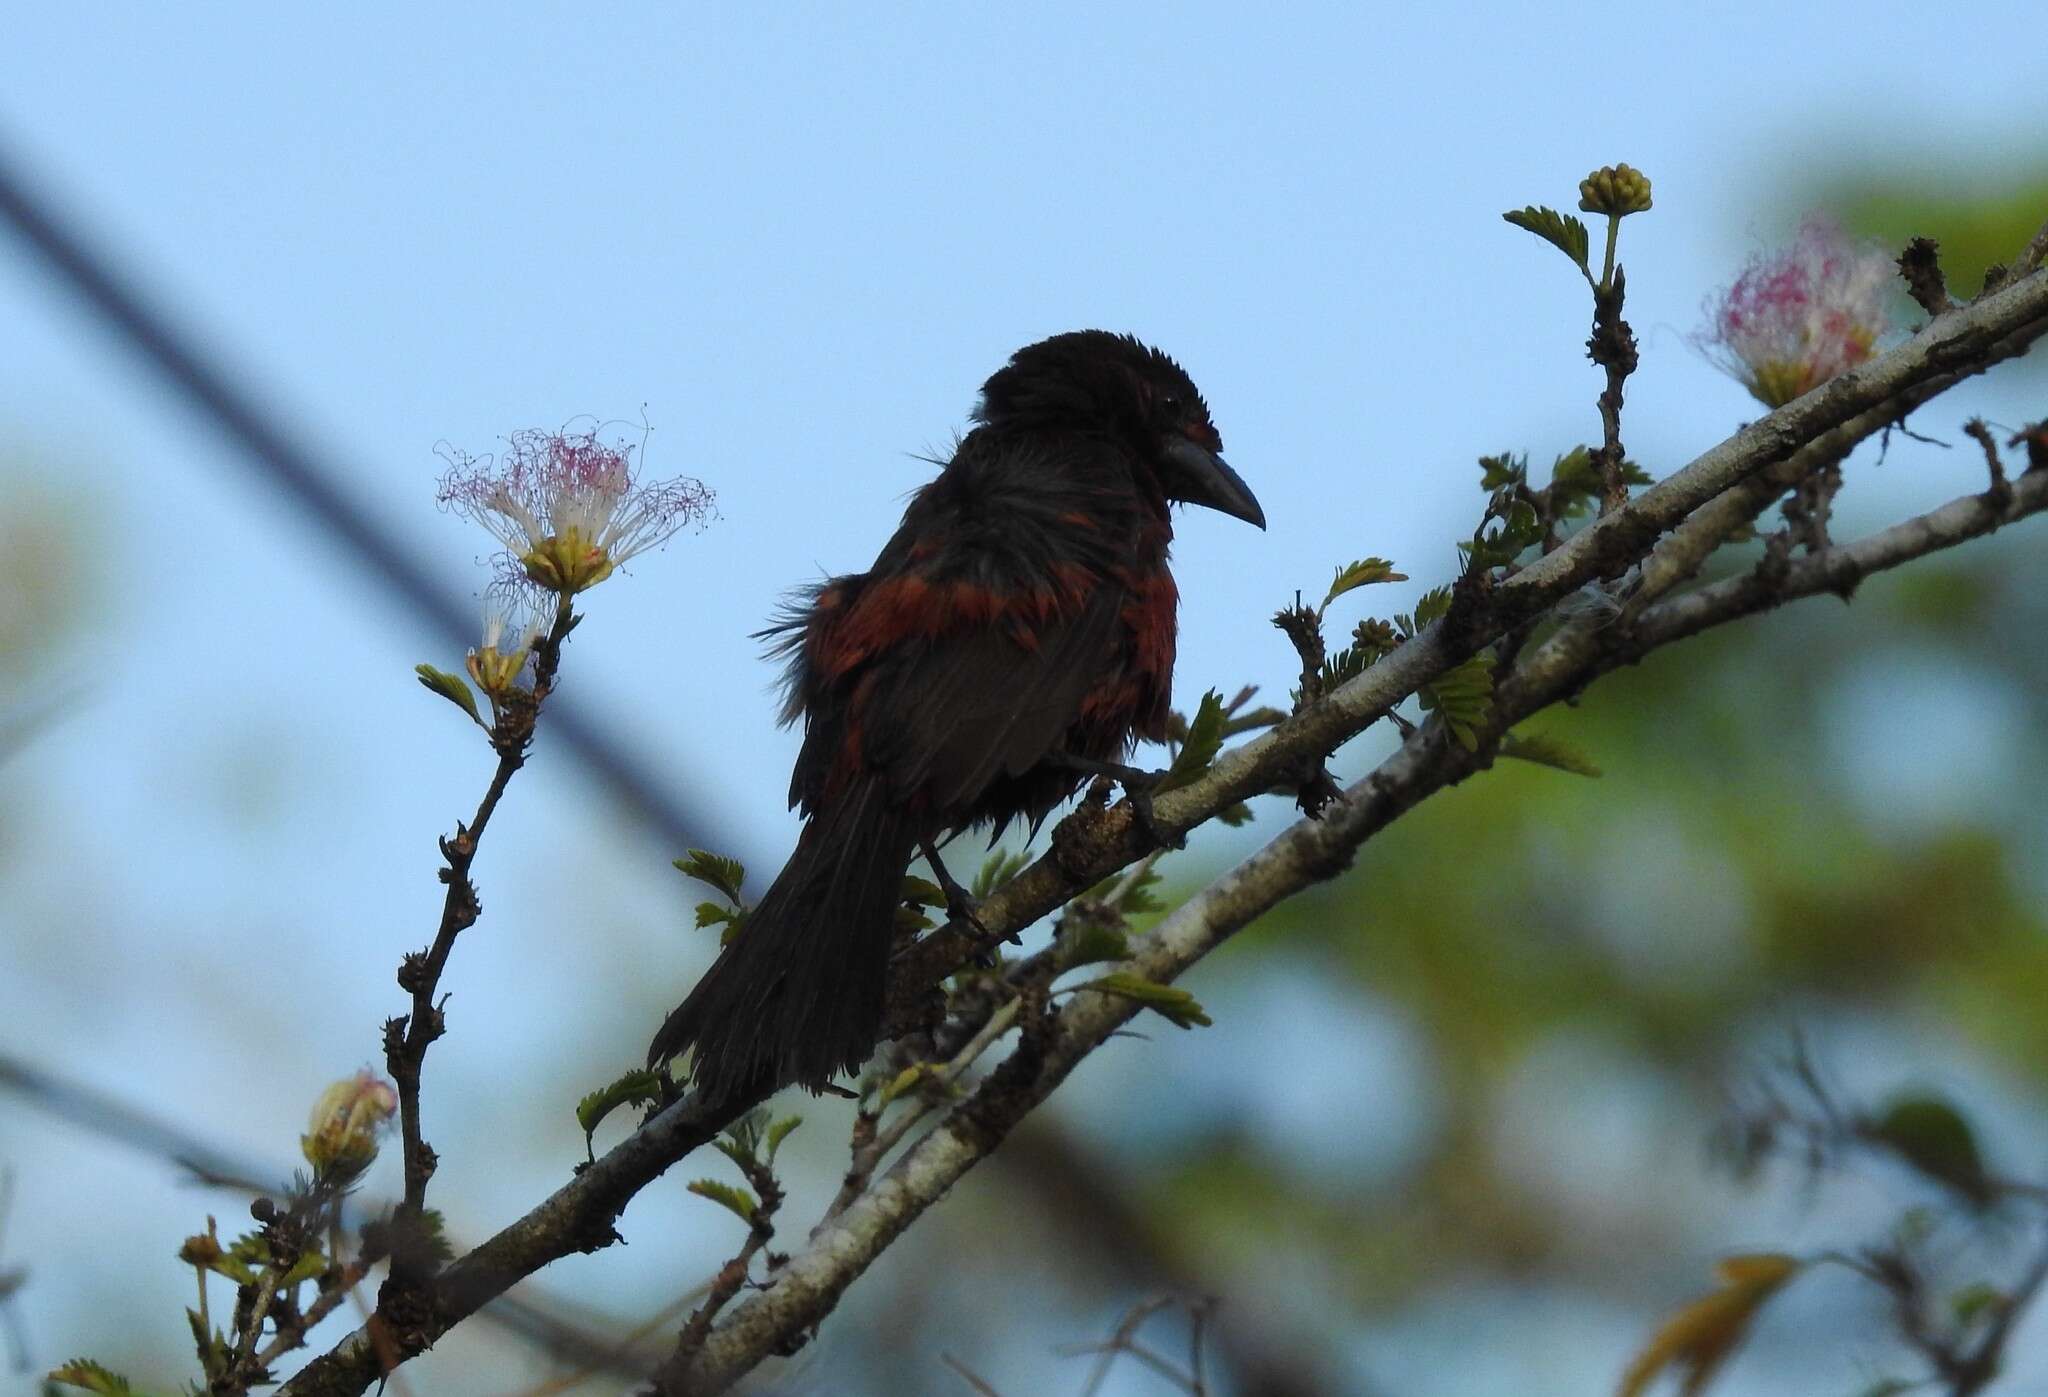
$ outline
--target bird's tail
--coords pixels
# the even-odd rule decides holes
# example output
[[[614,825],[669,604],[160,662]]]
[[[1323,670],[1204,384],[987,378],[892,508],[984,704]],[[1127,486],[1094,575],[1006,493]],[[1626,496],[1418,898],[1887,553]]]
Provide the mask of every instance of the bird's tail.
[[[683,1003],[669,1015],[650,1047],[650,1066],[695,1049],[693,1082],[708,1100],[725,1100],[795,1082],[817,1090],[841,1071],[853,1071],[868,1057],[882,1025],[887,974],[904,871],[916,846],[917,828],[865,783],[808,821],[790,861]]]

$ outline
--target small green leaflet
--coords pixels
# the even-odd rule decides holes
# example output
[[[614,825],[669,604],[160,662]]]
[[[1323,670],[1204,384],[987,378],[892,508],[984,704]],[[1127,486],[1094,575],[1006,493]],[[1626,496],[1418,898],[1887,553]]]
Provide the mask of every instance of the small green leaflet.
[[[1221,747],[1226,716],[1222,696],[1214,689],[1204,693],[1195,715],[1189,724],[1187,736],[1166,775],[1159,782],[1155,790],[1163,792],[1179,788],[1199,778],[1210,766]]]
[[[1375,557],[1369,557],[1338,568],[1322,603],[1323,608],[1339,596],[1360,587],[1377,583],[1405,581],[1407,576],[1394,571],[1394,566],[1390,561]]]
[[[1563,518],[1584,513],[1603,493],[1604,485],[1589,448],[1581,444],[1558,458],[1552,468],[1550,491],[1553,502],[1553,513]],[[1636,462],[1624,459],[1620,471],[1623,484],[1629,488],[1652,484],[1652,477]]]
[[[932,918],[915,909],[904,906],[899,906],[894,909],[894,928],[898,936],[912,935],[932,928],[935,924]]]
[[[405,1248],[435,1263],[444,1263],[454,1259],[454,1245],[446,1235],[444,1214],[438,1209],[429,1208],[422,1211],[408,1229],[412,1233]]]
[[[990,856],[978,871],[970,887],[971,895],[978,899],[986,899],[1007,884],[1031,862],[1027,850],[1020,849],[1013,851],[998,851]]]
[[[628,1072],[606,1086],[584,1096],[577,1105],[576,1113],[579,1124],[585,1131],[587,1153],[591,1151],[594,1132],[601,1122],[615,1109],[629,1104],[653,1104],[661,1099],[662,1079],[659,1073],[643,1067]]]
[[[735,908],[722,907],[716,903],[707,901],[698,904],[695,910],[696,925],[699,929],[715,925],[724,928],[720,933],[720,946],[730,944],[741,931],[749,914],[745,907]]]
[[[419,664],[414,668],[418,679],[428,690],[446,699],[460,708],[480,726],[484,726],[473,694],[467,682],[459,676],[427,664]]]
[[[881,1089],[876,1099],[875,1111],[879,1113],[927,1078],[936,1079],[937,1071],[933,1063],[920,1062],[905,1068]]]
[[[1880,1118],[1863,1126],[1866,1138],[1888,1148],[1925,1177],[1949,1187],[1980,1208],[1997,1198],[1970,1124],[1954,1106],[1938,1095],[1909,1093],[1892,1100]]]
[[[1395,617],[1394,622],[1403,639],[1410,639],[1424,628],[1448,613],[1452,596],[1449,586],[1439,586],[1426,593],[1419,599],[1412,615],[1402,614]]]
[[[50,1381],[77,1387],[96,1394],[104,1394],[108,1397],[128,1397],[134,1391],[127,1379],[92,1360],[80,1357],[48,1373]]]
[[[1499,747],[1499,755],[1553,768],[1557,770],[1597,779],[1603,774],[1601,769],[1585,754],[1554,736],[1540,733],[1517,734],[1511,733],[1503,737]]]
[[[801,1116],[792,1115],[776,1121],[769,1126],[765,1134],[766,1161],[772,1165],[781,1145],[788,1135],[804,1122]]]
[[[2004,1292],[1986,1282],[1979,1281],[1964,1287],[1950,1297],[1950,1308],[1958,1323],[1967,1325],[1979,1316],[1991,1312],[2007,1303],[2009,1298]]]
[[[899,902],[920,907],[945,907],[947,900],[945,893],[935,883],[920,877],[905,875]]]
[[[1453,668],[1419,691],[1422,708],[1438,712],[1456,742],[1467,751],[1477,751],[1480,726],[1487,720],[1492,704],[1494,655],[1481,654]]]
[[[1131,886],[1115,904],[1114,910],[1121,915],[1142,915],[1163,910],[1165,904],[1150,891],[1163,881],[1163,875],[1155,867],[1147,869],[1134,880]],[[1098,902],[1107,902],[1122,881],[1122,875],[1111,875],[1091,889],[1086,896]]]
[[[1550,490],[1561,506],[1582,505],[1598,495],[1603,487],[1597,472],[1593,467],[1590,449],[1581,444],[1556,459],[1552,468]]]
[[[1542,539],[1542,526],[1534,508],[1527,500],[1515,500],[1499,520],[1499,527],[1489,530],[1484,521],[1472,540],[1458,544],[1460,549],[1468,554],[1473,568],[1488,568],[1508,565],[1527,548]]]
[[[722,1133],[723,1139],[712,1143],[737,1164],[744,1164],[753,1160],[758,1151],[761,1129],[767,1123],[768,1115],[765,1107],[757,1107],[748,1111],[728,1125]]]
[[[687,1185],[688,1191],[720,1204],[749,1224],[753,1224],[759,1205],[753,1195],[746,1190],[714,1179],[705,1178],[692,1181]]]
[[[187,1306],[186,1312],[201,1366],[209,1378],[218,1378],[227,1372],[229,1350],[225,1337],[218,1328],[209,1329],[196,1309]]]
[[[1070,938],[1063,937],[1064,960],[1068,968],[1096,963],[1120,961],[1128,958],[1130,952],[1127,937],[1121,930],[1097,921],[1090,921],[1083,924],[1078,932]]]
[[[1134,972],[1118,971],[1076,987],[1132,1000],[1157,1013],[1182,1029],[1209,1025],[1213,1022],[1190,993],[1177,987],[1150,980]]]
[[[740,903],[745,874],[744,867],[739,861],[700,849],[690,849],[686,858],[674,859],[674,866],[686,876],[710,886],[736,905]]]
[[[1531,206],[1503,213],[1504,220],[1536,235],[1565,253],[1590,278],[1588,259],[1590,240],[1586,225],[1576,217],[1562,214],[1547,206]]]
[[[1523,483],[1526,479],[1527,470],[1526,456],[1517,457],[1511,453],[1478,458],[1482,471],[1482,489],[1490,494],[1506,485]]]

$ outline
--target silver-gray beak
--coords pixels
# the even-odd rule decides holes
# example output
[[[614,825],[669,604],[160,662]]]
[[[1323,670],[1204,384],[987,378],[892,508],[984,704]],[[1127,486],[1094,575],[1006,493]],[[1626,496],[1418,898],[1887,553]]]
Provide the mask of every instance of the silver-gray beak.
[[[1169,483],[1168,496],[1184,502],[1213,509],[1265,529],[1266,519],[1260,504],[1241,477],[1216,453],[1185,437],[1173,437],[1165,445],[1165,455],[1175,468],[1175,478]]]

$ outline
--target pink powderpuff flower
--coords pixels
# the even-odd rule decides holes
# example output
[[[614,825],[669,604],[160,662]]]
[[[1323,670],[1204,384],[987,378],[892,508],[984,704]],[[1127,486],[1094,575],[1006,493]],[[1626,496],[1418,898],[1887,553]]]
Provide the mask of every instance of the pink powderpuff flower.
[[[600,442],[596,428],[580,431],[526,429],[512,434],[502,455],[477,458],[448,447],[442,452],[451,466],[440,482],[438,500],[444,506],[480,524],[505,546],[519,573],[546,590],[569,596],[599,583],[630,558],[666,543],[682,526],[713,514],[713,493],[699,481],[685,477],[659,482],[639,482],[632,468],[632,444]]]
[[[1871,357],[1890,324],[1889,287],[1895,266],[1882,249],[1852,242],[1832,220],[1810,215],[1791,247],[1756,255],[1733,285],[1707,301],[1708,326],[1694,337],[1697,346],[1769,408],[1779,407]]]

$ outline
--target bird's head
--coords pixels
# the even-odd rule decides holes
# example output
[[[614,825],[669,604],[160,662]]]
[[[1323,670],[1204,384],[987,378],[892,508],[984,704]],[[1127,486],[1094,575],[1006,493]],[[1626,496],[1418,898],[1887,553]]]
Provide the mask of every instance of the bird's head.
[[[1094,329],[1062,334],[1018,350],[984,385],[974,419],[990,427],[1080,430],[1112,435],[1124,441],[1153,473],[1166,499],[1208,507],[1265,528],[1263,509],[1240,476],[1222,460],[1220,436],[1194,383],[1172,358],[1132,337]]]

